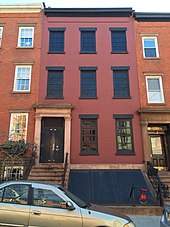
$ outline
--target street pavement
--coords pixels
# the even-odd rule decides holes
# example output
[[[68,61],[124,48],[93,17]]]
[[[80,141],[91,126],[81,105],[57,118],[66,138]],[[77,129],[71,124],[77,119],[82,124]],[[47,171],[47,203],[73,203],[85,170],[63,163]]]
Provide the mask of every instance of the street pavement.
[[[136,227],[160,227],[160,218],[162,217],[158,216],[153,216],[137,215],[128,215],[133,221],[136,225]]]

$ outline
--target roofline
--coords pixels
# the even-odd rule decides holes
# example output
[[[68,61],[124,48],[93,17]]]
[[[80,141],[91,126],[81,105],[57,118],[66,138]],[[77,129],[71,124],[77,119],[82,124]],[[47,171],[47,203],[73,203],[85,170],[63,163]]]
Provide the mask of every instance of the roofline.
[[[44,12],[47,17],[128,17],[132,16],[132,15],[134,11],[132,8],[51,8],[49,7],[44,9]]]
[[[144,12],[134,12],[134,15],[133,13],[135,20],[137,20],[139,22],[170,22],[170,13],[160,13],[146,12],[148,13]]]
[[[34,3],[30,4],[0,4],[0,13],[18,13],[22,12],[20,13],[27,12],[40,12],[44,7],[43,3]]]

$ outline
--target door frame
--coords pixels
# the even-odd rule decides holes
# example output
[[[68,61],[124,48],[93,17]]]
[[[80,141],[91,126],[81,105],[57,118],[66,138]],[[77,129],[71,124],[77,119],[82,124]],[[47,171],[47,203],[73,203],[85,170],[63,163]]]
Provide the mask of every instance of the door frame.
[[[40,164],[39,163],[40,155],[40,149],[41,129],[41,123],[42,117],[63,117],[65,122],[64,125],[64,161],[66,157],[67,152],[68,154],[68,163],[70,163],[71,143],[71,117],[73,106],[70,104],[38,104],[34,106],[35,110],[35,126],[34,141],[37,146],[37,150],[36,165]]]

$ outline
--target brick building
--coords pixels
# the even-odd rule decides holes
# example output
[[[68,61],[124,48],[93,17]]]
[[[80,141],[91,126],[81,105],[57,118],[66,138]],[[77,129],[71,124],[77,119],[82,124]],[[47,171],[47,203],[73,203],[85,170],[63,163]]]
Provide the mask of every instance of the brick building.
[[[39,88],[39,99],[37,105],[35,105],[35,140],[39,148],[38,152],[37,165],[41,166],[50,165],[50,163],[63,163],[67,153],[70,170],[69,187],[75,193],[77,188],[82,188],[83,198],[90,196],[87,201],[96,201],[94,194],[101,194],[101,189],[95,184],[96,180],[102,184],[107,189],[112,188],[105,196],[104,201],[115,200],[117,196],[115,194],[124,189],[123,182],[126,178],[128,191],[127,189],[125,193],[128,198],[120,195],[122,202],[129,198],[129,192],[133,184],[133,180],[141,178],[135,177],[144,167],[142,141],[139,116],[137,112],[140,107],[136,60],[133,11],[131,8],[99,9],[65,9],[45,8],[43,21],[42,44],[41,77]],[[119,182],[121,188],[117,190],[114,185]],[[141,185],[137,180],[136,184]],[[110,187],[107,183],[111,183]]]
[[[169,90],[170,82],[169,76],[170,72],[169,52],[170,46],[169,42],[170,32],[170,14],[166,13],[135,13],[136,47],[138,68],[139,86],[141,107],[139,113],[141,119],[141,123],[144,152],[144,161],[150,161],[156,168],[170,170],[170,94]]]
[[[38,99],[38,91],[40,72],[40,63],[41,41],[42,8],[42,4],[29,4],[27,5],[1,5],[0,8],[0,77],[0,95],[1,99],[0,122],[0,142],[3,143],[9,137],[13,140],[18,140],[22,139],[33,142],[34,140],[34,111],[33,104],[37,103]]]

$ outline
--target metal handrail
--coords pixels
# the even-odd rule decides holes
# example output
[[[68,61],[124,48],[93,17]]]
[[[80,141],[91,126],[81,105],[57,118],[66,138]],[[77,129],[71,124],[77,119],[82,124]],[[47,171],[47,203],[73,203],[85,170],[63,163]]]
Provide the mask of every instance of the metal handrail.
[[[66,153],[66,155],[64,165],[64,171],[62,177],[62,187],[66,186],[65,185],[64,186],[66,174],[68,165],[68,153]]]
[[[169,189],[168,185],[164,184],[160,178],[158,174],[158,169],[154,168],[151,162],[149,160],[147,163],[147,173],[150,178],[152,178],[153,183],[156,187],[157,188],[156,197],[162,207],[163,203],[163,198],[167,198],[169,193]]]

